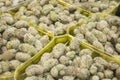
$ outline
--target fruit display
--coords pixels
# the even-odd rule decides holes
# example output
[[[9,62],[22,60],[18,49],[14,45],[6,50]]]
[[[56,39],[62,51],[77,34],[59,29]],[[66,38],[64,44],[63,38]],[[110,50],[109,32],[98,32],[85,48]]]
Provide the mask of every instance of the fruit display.
[[[120,27],[119,28],[120,24],[120,18],[115,16],[108,16],[104,18],[98,17],[99,15],[97,14],[95,15],[93,15],[89,21],[87,22],[89,23],[82,24],[81,27],[77,27],[74,31],[74,33],[78,39],[84,40],[85,41],[91,44],[97,48],[101,50],[106,52],[107,53],[114,55],[118,55],[119,57],[120,51],[120,31],[119,33]]]
[[[115,6],[116,8],[117,2],[114,0],[97,0],[99,1],[94,2],[96,1],[92,1],[88,3],[83,3],[81,7],[86,10],[93,12],[93,13],[98,12],[106,12],[112,9],[114,9]],[[86,6],[85,7],[85,5],[86,5]]]
[[[34,18],[34,23],[35,23],[41,27],[45,30],[46,30],[50,31],[54,33],[54,35],[60,35],[65,33],[67,28],[71,25],[77,23],[80,19],[84,19],[86,17],[82,15],[81,15],[79,11],[79,9],[78,11],[76,7],[78,6],[73,5],[75,6],[71,6],[65,7],[59,4],[58,4],[56,0],[34,0],[26,7],[21,7],[17,13],[16,12],[16,16],[20,16],[25,18],[27,19],[31,19],[32,17],[32,21]]]
[[[120,0],[0,0],[0,80],[120,80],[120,18],[114,14],[116,11]]]
[[[60,43],[56,44],[53,48],[53,50],[49,53],[47,52],[42,55],[41,59],[37,64],[33,64],[27,67],[25,71],[25,72],[27,76],[24,80],[119,80],[119,69],[120,69],[119,65],[113,62],[108,62],[102,58],[100,57],[91,58],[93,57],[91,56],[93,52],[91,50],[87,49],[83,49],[79,48],[78,44],[81,44],[78,42],[74,43],[74,41],[78,41],[76,37],[71,43],[69,46],[64,45],[66,44]]]
[[[85,10],[95,13],[98,12],[106,12],[106,13],[111,10],[115,8],[118,4],[119,0],[62,0],[72,5],[74,5],[74,4],[79,6]]]
[[[2,15],[1,14],[1,18],[0,20],[1,20],[0,24],[1,22],[0,33],[0,66],[1,66],[0,70],[0,74],[4,74],[13,72],[17,67],[18,66],[24,62],[29,59],[37,53],[49,43],[50,39],[48,35],[40,35],[38,31],[33,27],[29,25],[26,21],[18,20],[10,15],[11,14],[6,13]]]

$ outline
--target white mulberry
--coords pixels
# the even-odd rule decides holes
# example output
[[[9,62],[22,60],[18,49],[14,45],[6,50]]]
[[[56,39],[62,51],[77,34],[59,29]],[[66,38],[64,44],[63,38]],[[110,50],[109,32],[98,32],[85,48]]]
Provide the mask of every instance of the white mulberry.
[[[14,35],[16,28],[12,27],[10,27],[6,29],[3,33],[3,38],[7,40],[11,37],[15,36],[15,33]]]
[[[98,30],[103,30],[104,28],[109,26],[110,25],[106,22],[108,21],[102,20],[96,24],[98,25],[96,26]]]
[[[28,23],[25,21],[17,21],[15,24],[16,28],[24,28],[28,27]]]
[[[74,80],[74,77],[72,76],[63,76],[63,80]]]
[[[50,42],[48,41],[50,41],[48,36],[47,35],[43,35],[45,36],[42,36],[40,40],[44,47],[45,46]]]
[[[61,56],[59,59],[60,63],[65,65],[69,64],[69,58],[65,56]]]
[[[0,56],[2,56],[2,60],[10,60],[14,58],[15,56],[16,50],[14,49],[10,49],[5,51],[4,51],[2,55]]]
[[[81,68],[77,68],[76,72],[76,76],[82,80],[87,79],[90,75],[90,73],[88,69],[84,68],[80,69]]]
[[[92,32],[97,38],[100,42],[106,42],[107,41],[107,37],[106,36],[103,32],[93,29]]]
[[[53,5],[49,4],[48,5],[44,5],[42,11],[43,14],[46,15],[52,10],[53,10],[54,6],[53,8]]]
[[[35,47],[38,51],[42,49],[43,47],[43,45],[40,40],[36,40],[35,43]]]
[[[17,39],[13,39],[15,40],[8,41],[6,45],[7,49],[17,49],[20,44],[20,41]]]
[[[104,47],[103,44],[98,41],[94,41],[93,44],[94,48],[95,46],[96,48],[101,50],[104,51]]]
[[[15,56],[16,60],[22,61],[22,62],[27,60],[31,58],[31,56],[29,54],[20,52],[17,52]]]
[[[52,52],[53,56],[53,57],[58,58],[62,55],[63,55],[66,49],[66,46],[64,44],[60,43],[61,44],[58,44],[54,47]]]
[[[58,60],[56,59],[51,59],[47,60],[47,61],[43,63],[43,66],[45,71],[49,71],[52,67],[58,64]]]
[[[93,76],[91,80],[99,80],[99,76],[95,76],[97,75]]]
[[[84,55],[82,56],[81,57],[79,63],[79,67],[82,68],[89,68],[93,62],[92,57],[89,55]]]
[[[24,36],[24,42],[28,43],[32,45],[35,43],[35,37],[30,33],[26,33]]]
[[[27,75],[28,76],[33,76],[42,74],[44,70],[44,67],[40,65],[32,65],[28,67],[27,68],[25,72]]]
[[[71,52],[67,52],[66,55],[69,59],[73,59],[74,58],[76,53],[74,52],[76,51],[69,51]]]
[[[90,68],[90,73],[94,75],[95,74],[96,74],[98,69],[97,68],[95,65],[92,65]]]
[[[26,28],[23,28],[15,30],[15,36],[20,39],[23,39],[25,34],[27,33],[27,29]]]
[[[53,67],[50,72],[53,77],[58,77],[58,69],[55,67]]]
[[[30,33],[35,36],[36,34],[37,36],[38,32],[35,28],[31,27],[28,28],[28,33]]]
[[[117,51],[120,53],[120,44],[118,42],[115,46]]]
[[[114,75],[113,76],[113,71],[109,70],[105,70],[104,73],[105,77],[111,79]]]
[[[37,53],[37,49],[33,46],[29,44],[25,43],[19,45],[19,50],[26,53],[30,54],[32,56]]]
[[[21,62],[17,60],[11,60],[10,63],[10,68],[14,70],[21,64]]]
[[[39,79],[35,76],[33,76],[25,78],[25,80],[35,80]]]
[[[84,49],[79,52],[79,56],[88,55],[92,55],[92,51],[88,49]]]
[[[90,32],[86,32],[85,36],[85,40],[86,39],[91,43],[92,43],[97,40],[98,40],[95,35]]]
[[[0,63],[2,67],[2,71],[5,72],[9,71],[10,70],[10,66],[8,61],[1,61]]]

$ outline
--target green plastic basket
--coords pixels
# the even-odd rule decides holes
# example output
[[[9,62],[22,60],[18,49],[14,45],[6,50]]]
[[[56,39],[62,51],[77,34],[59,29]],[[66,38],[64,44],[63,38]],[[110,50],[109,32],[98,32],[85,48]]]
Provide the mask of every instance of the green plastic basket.
[[[78,5],[78,10],[80,10],[81,14],[85,15],[86,16],[91,16],[93,13],[94,15],[94,13],[90,11],[83,8],[82,5],[87,5],[85,3],[87,2],[81,2],[79,6]],[[114,1],[118,2],[117,5],[112,8],[108,8],[105,12],[100,12],[102,13],[111,14],[115,14],[116,11],[120,3],[120,0],[112,0],[110,1]],[[60,4],[66,7],[66,6],[70,6],[74,4],[72,4],[68,3],[63,0],[57,0],[59,4]],[[98,5],[94,3],[93,5]],[[103,0],[103,1],[104,1],[105,0]]]
[[[24,80],[26,77],[25,70],[29,65],[38,63],[42,55],[46,52],[50,52],[56,44],[61,43],[68,43],[69,44],[73,38],[71,35],[67,34],[62,36],[57,36],[53,39],[51,41],[49,44],[36,55],[27,61],[16,69],[15,74],[14,76],[15,80]],[[100,56],[101,57],[108,61],[113,61],[119,64],[120,66],[120,58],[118,58],[118,57],[107,54],[97,49],[91,45],[85,42],[81,42],[80,48],[82,49],[86,48],[92,50],[93,52],[92,57]]]
[[[39,33],[41,35],[48,35],[48,36],[50,39],[50,41],[53,37],[53,33],[48,31],[43,30],[43,29],[32,22],[27,21],[30,27],[34,27]],[[14,80],[14,72],[11,74],[1,74],[0,76],[0,80]],[[20,16],[18,19],[26,21],[24,18],[20,18]],[[3,12],[2,14],[4,14]]]

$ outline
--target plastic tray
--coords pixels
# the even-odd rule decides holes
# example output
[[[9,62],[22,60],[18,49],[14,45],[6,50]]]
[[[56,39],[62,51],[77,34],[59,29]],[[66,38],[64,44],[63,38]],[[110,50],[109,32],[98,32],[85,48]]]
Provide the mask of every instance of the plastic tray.
[[[44,54],[46,52],[50,52],[55,45],[59,43],[70,43],[73,38],[71,35],[67,34],[62,36],[57,36],[51,40],[51,42],[43,49],[36,55],[27,61],[16,69],[15,74],[14,76],[15,80],[24,80],[25,76],[26,77],[25,73],[25,69],[30,65],[33,64],[38,63],[43,53]],[[93,57],[100,56],[106,60],[109,61],[114,61],[120,65],[120,61],[119,63],[120,59],[115,56],[110,55],[106,54],[103,52],[97,49],[91,45],[85,42],[81,42],[80,48],[81,46],[82,50],[83,48],[87,48],[93,51],[93,56],[92,54]]]
[[[30,59],[25,62],[17,68],[14,74],[10,75],[0,75],[0,80],[24,80],[25,76],[26,76],[24,72],[27,67],[32,64],[37,63],[40,59],[40,58],[42,55],[43,54],[46,52],[50,52],[54,46],[58,43],[64,43],[69,42],[71,41],[73,37],[71,36],[74,36],[73,31],[76,27],[81,26],[82,24],[87,22],[89,20],[84,20],[79,22],[76,24],[72,26],[68,29],[67,30],[67,34],[60,36],[54,36],[54,34],[52,32],[44,30],[40,27],[36,25],[36,24],[25,19],[26,18],[17,17],[18,19],[27,21],[28,22],[30,26],[34,27],[37,31],[39,31],[40,34],[44,35],[44,34],[49,36],[51,39],[51,40],[48,45],[47,45],[40,51]],[[93,57],[97,56],[101,56],[102,57],[108,61],[114,61],[120,65],[120,58],[116,57],[117,56],[110,55],[106,53],[105,53],[102,51],[97,49],[91,45],[85,42],[81,42],[81,47],[83,48],[87,48],[92,50],[95,54],[93,54]],[[27,4],[27,2],[23,3],[21,6],[21,4],[17,6],[16,6],[10,8],[5,11],[0,11],[1,13],[8,12],[12,14],[14,14],[15,11],[13,11],[19,8],[19,7]],[[83,8],[78,8],[81,14],[82,14],[88,17],[93,16],[91,15],[95,14],[88,11],[81,9]],[[71,5],[61,0],[57,0],[59,3],[65,6],[69,6]],[[99,15],[104,17],[108,15],[109,14],[101,14]],[[115,12],[114,10],[116,10],[117,8],[117,7],[113,10],[111,10],[110,14],[111,13]],[[27,1],[31,1],[33,0],[29,0]],[[14,75],[14,79],[13,77]]]
[[[15,74],[14,76],[15,80],[22,80],[26,77],[25,76],[24,72],[25,70],[29,65],[37,63],[40,59],[40,58],[42,55],[43,54],[46,52],[50,52],[54,46],[58,43],[65,43],[71,41],[72,37],[66,34],[67,35],[59,36],[58,36],[52,39],[50,43],[37,54],[35,56],[28,60],[23,64],[16,69]],[[22,76],[23,79],[21,79]]]
[[[69,6],[72,5],[62,0],[57,0],[58,3],[66,7],[67,6]]]
[[[30,27],[34,27],[39,33],[41,35],[49,35],[47,36],[51,39],[50,40],[53,38],[53,34],[51,32],[47,31],[45,31],[41,28],[35,24],[31,22],[28,21],[28,25],[29,23]],[[14,76],[13,78],[14,74],[13,72],[12,74],[8,75],[10,74],[6,74],[0,75],[0,80],[14,80]],[[26,19],[20,18],[18,19],[23,20],[24,20]]]
[[[81,14],[88,16],[92,15],[90,14],[94,14],[94,13],[88,10],[83,9],[82,6],[82,5],[86,4],[84,2],[80,3],[80,6],[78,8],[79,11],[80,9]],[[115,0],[115,1],[119,3],[111,9],[106,10],[105,12],[101,12],[101,13],[114,14],[115,14],[118,7],[120,3],[120,0]],[[70,6],[73,5],[66,2],[63,0],[57,0],[59,4],[60,4],[64,6]],[[110,0],[112,1],[114,0],[112,0]]]
[[[98,54],[96,55],[102,56],[105,60],[110,61],[114,61],[120,65],[120,58],[117,56],[109,54],[101,50],[100,50],[93,46],[88,43],[84,42],[82,42],[81,41],[82,47],[89,48],[90,49],[96,53]],[[90,21],[89,19],[91,18],[88,19],[86,20],[82,20],[76,24],[70,27],[67,31],[67,33],[71,35],[72,36],[74,36],[75,35],[73,31],[74,31],[75,28],[80,27],[81,27],[81,25]],[[99,13],[98,15],[102,17],[103,18],[104,18],[110,15],[108,14]]]
[[[25,73],[25,69],[30,65],[33,64],[38,63],[42,55],[46,52],[50,52],[55,45],[59,43],[68,43],[66,42],[70,43],[73,38],[73,34],[74,36],[73,31],[76,27],[83,25],[81,24],[88,22],[86,21],[82,20],[76,24],[72,26],[67,30],[67,34],[61,36],[57,36],[53,38],[49,44],[44,48],[36,55],[29,60],[24,63],[24,64],[20,66],[16,69],[15,74],[14,76],[15,80],[22,80],[26,77]],[[113,61],[119,64],[120,66],[120,58],[119,58],[116,56],[115,56],[105,53],[102,51],[89,44],[85,42],[81,42],[81,43],[80,47],[83,48],[87,48],[93,51],[93,56],[92,54],[93,57],[100,56],[106,60],[109,61]],[[102,17],[107,16],[107,14],[100,14]],[[21,79],[22,76],[23,79]]]

